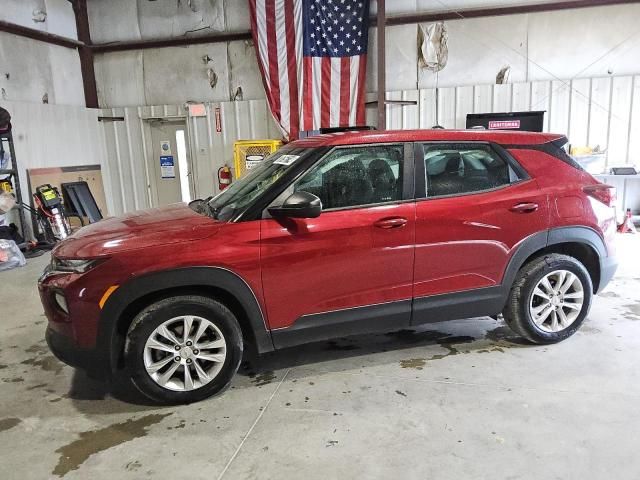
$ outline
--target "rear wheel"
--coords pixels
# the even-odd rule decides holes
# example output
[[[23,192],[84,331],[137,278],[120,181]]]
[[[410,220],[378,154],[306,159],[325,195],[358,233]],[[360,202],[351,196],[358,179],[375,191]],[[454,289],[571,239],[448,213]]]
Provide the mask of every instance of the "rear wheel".
[[[549,254],[526,263],[519,272],[511,289],[508,301],[503,314],[506,322],[515,332],[532,342],[542,344],[556,343],[567,338],[577,331],[589,312],[592,296],[592,281],[586,269],[576,258],[559,254]]]
[[[236,319],[229,309],[217,301],[201,296],[177,296],[160,301],[149,306],[139,313],[133,321],[128,333],[125,354],[126,363],[133,382],[142,393],[156,402],[170,404],[195,402],[215,394],[226,388],[237,370],[242,358],[243,346],[241,331]]]

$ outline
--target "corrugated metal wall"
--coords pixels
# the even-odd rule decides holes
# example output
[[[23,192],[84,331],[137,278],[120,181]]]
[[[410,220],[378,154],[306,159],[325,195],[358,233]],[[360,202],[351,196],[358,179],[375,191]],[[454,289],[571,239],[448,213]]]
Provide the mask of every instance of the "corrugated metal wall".
[[[1,106],[9,111],[12,116],[13,134],[21,181],[24,202],[29,203],[26,169],[34,168],[87,165],[97,164],[106,165],[106,147],[102,128],[97,119],[100,111],[81,107],[2,101]],[[105,178],[105,192],[115,191]]]
[[[105,170],[114,186],[120,186],[113,191],[113,212],[117,214],[136,209],[146,208],[155,204],[154,197],[155,181],[150,176],[147,166],[153,154],[151,139],[152,122],[148,119],[161,118],[186,121],[192,160],[192,184],[194,188],[194,198],[204,197],[217,193],[217,169],[226,163],[233,168],[233,143],[239,139],[260,139],[281,138],[264,100],[212,103],[206,104],[206,117],[189,117],[184,106],[170,106],[140,107],[105,109],[101,114],[112,117],[124,117],[124,121],[103,122],[107,150]],[[216,109],[219,109],[219,129],[216,119]]]
[[[279,139],[280,135],[263,100],[206,104],[206,116],[190,118],[183,106],[136,107],[93,110],[77,107],[4,102],[3,106],[12,112],[17,154],[23,169],[36,167],[97,164],[102,164],[109,213],[113,215],[154,205],[154,179],[149,177],[148,161],[154,161],[149,118],[183,119],[187,125],[193,169],[192,174],[195,197],[204,197],[217,192],[216,171],[226,163],[233,167],[233,143],[239,139]],[[429,128],[436,124],[449,128],[464,128],[467,113],[516,111],[521,110],[546,110],[545,130],[568,134],[573,145],[599,146],[607,151],[607,165],[640,163],[640,76],[577,79],[567,82],[556,81],[440,88],[437,95],[438,115],[436,119],[436,93],[434,89],[388,92],[387,99],[417,101],[416,105],[388,107],[387,114],[388,129]],[[98,122],[97,116],[124,117],[124,121]],[[370,107],[367,111],[368,124],[375,125],[376,110]],[[216,127],[216,108],[220,114],[220,132]],[[23,171],[22,179],[26,188],[26,176]]]
[[[496,85],[464,86],[438,89],[436,118],[436,89],[410,90],[387,93],[387,100],[415,100],[418,105],[404,106],[390,105],[387,109],[387,129],[429,128],[437,124],[449,128],[465,128],[467,113],[505,112],[512,111],[545,110],[545,131],[566,134],[574,146],[598,146],[607,152],[607,166],[640,163],[640,76],[621,76],[615,77],[576,79],[569,81],[545,81]],[[370,125],[376,125],[376,109],[367,109],[367,120]]]

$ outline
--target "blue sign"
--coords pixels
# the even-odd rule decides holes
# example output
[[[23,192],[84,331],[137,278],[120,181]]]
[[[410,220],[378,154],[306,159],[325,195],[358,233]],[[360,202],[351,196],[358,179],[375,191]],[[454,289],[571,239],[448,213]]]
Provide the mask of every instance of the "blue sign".
[[[160,156],[161,178],[175,178],[175,171],[174,158],[171,154],[166,156]]]

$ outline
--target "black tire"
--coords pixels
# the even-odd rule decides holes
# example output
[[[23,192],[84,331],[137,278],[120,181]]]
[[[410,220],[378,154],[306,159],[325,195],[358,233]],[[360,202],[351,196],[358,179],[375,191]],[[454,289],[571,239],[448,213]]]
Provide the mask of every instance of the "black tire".
[[[574,258],[566,255],[552,253],[533,259],[522,267],[518,273],[510,292],[503,314],[505,321],[514,332],[533,343],[540,344],[550,344],[559,342],[573,335],[581,326],[589,311],[593,294],[593,290],[591,278],[584,265]],[[576,319],[567,327],[563,330],[555,332],[544,331],[533,321],[529,307],[534,289],[545,276],[557,270],[564,270],[569,271],[576,275],[582,284],[583,292],[583,304]]]
[[[228,387],[241,362],[243,353],[243,340],[240,326],[232,312],[223,304],[210,298],[192,295],[185,295],[168,298],[149,305],[135,317],[128,331],[125,349],[126,370],[133,383],[142,394],[160,404],[180,404],[197,402],[221,392]],[[166,388],[157,383],[146,370],[144,362],[144,351],[147,340],[157,327],[170,319],[186,315],[194,315],[212,322],[222,334],[226,343],[226,357],[220,370],[210,382],[198,388],[186,391],[177,391]]]

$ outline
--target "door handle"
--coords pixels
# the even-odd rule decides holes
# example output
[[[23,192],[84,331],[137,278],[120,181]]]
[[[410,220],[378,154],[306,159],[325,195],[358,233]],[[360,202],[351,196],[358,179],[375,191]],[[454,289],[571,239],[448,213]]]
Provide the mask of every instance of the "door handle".
[[[531,213],[536,211],[539,207],[540,206],[536,203],[530,202],[526,202],[524,203],[520,203],[515,205],[510,208],[510,211],[517,213]]]
[[[398,228],[402,227],[407,224],[408,220],[402,217],[387,217],[389,218],[384,218],[374,222],[374,227],[385,229]]]

